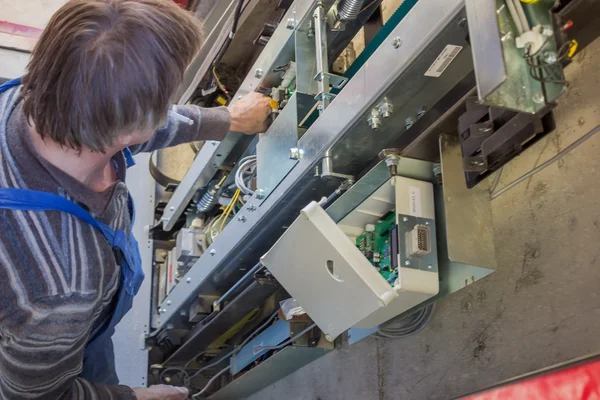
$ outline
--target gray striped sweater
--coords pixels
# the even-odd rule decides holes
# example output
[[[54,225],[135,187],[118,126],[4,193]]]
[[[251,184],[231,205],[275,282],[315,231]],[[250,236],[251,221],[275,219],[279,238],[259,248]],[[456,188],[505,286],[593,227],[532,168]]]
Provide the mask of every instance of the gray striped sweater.
[[[120,269],[104,236],[89,225],[66,213],[0,210],[0,399],[135,399],[134,391],[124,386],[107,386],[79,378],[85,346],[90,337],[110,315],[110,306],[120,283]],[[0,94],[0,187],[23,188],[46,191],[64,196],[87,208],[98,219],[114,229],[130,229],[125,180],[125,165],[122,155],[115,157],[119,172],[119,180],[104,192],[94,192],[43,159],[31,145],[27,122],[23,114],[19,87]],[[193,106],[179,107],[178,112],[196,120],[193,126],[181,124],[173,119],[148,142],[131,149],[135,152],[146,152],[195,140],[222,140],[229,128],[230,118],[226,108],[203,109]]]

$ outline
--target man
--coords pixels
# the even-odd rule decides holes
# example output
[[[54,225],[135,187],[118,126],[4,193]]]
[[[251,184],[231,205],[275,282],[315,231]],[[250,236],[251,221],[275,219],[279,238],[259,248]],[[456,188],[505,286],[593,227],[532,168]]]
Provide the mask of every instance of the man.
[[[201,39],[200,27],[194,17],[168,0],[70,0],[53,16],[34,50],[23,84],[0,93],[0,187],[4,194],[38,193],[28,200],[33,203],[46,197],[59,200],[78,211],[79,215],[54,209],[9,206],[5,198],[0,213],[0,399],[185,399],[187,389],[162,386],[134,389],[117,385],[110,339],[99,351],[89,352],[92,341],[104,334],[114,313],[122,311],[121,294],[133,293],[125,266],[133,264],[127,253],[122,261],[124,248],[109,242],[109,233],[124,232],[123,240],[128,243],[131,221],[125,177],[126,149],[139,153],[198,140],[222,140],[230,130],[252,134],[262,131],[271,108],[266,97],[253,93],[229,108],[204,109],[193,106],[178,107],[176,112],[192,119],[195,125],[180,124],[169,110],[186,68],[199,48]],[[91,215],[88,223],[82,215]]]

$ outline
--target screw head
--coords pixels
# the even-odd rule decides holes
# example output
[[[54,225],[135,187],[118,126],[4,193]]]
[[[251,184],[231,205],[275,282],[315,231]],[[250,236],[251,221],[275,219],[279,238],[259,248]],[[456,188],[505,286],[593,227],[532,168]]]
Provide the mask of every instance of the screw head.
[[[408,220],[408,218],[407,217],[403,217],[403,222],[407,222]]]
[[[259,189],[256,191],[256,195],[257,199],[264,199],[265,195],[264,191],[263,189]]]
[[[535,103],[541,104],[544,103],[545,99],[543,94],[542,93],[538,93],[534,95],[532,99]]]
[[[175,207],[169,207],[170,212],[171,211],[174,211],[175,209]]]
[[[286,25],[287,29],[295,29],[296,23],[295,19],[293,18],[289,18],[287,21]]]
[[[329,342],[333,342],[334,339],[330,336],[332,335],[327,335],[325,336],[326,340],[328,340]]]
[[[255,77],[257,78],[261,78],[263,76],[264,72],[262,69],[259,68],[255,70]]]
[[[432,265],[428,265],[428,269],[432,269]]]
[[[162,217],[161,220],[161,222],[167,222],[167,224],[170,220],[170,218],[166,217]]]
[[[397,48],[401,47],[402,43],[402,41],[400,37],[397,37],[393,39],[392,43],[393,47],[397,49]]]
[[[169,299],[166,304],[169,305],[173,304],[172,303]]]
[[[556,53],[552,51],[544,51],[542,55],[543,60],[548,64],[551,64],[556,62],[558,58]]]
[[[186,282],[189,283],[191,282],[191,278],[189,276],[187,279],[186,277]]]
[[[252,211],[256,211],[256,209],[257,209],[255,205],[252,204],[247,207],[248,210],[254,212]]]
[[[411,264],[410,263],[407,259],[404,264],[407,266]]]
[[[245,220],[247,220],[245,216],[239,216],[238,218],[238,222],[239,221],[243,223],[247,221]]]
[[[210,255],[213,256],[216,254],[216,250],[215,249],[211,249],[213,250],[210,250]]]
[[[405,120],[405,128],[406,130],[410,129],[413,125],[414,123],[414,119],[410,117]]]
[[[238,100],[242,98],[242,95],[238,95],[237,98]]]

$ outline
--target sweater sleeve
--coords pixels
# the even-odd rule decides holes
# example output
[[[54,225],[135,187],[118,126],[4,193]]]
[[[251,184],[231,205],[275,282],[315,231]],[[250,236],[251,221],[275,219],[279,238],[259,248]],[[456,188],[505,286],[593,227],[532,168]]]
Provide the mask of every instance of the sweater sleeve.
[[[197,141],[211,140],[222,141],[229,131],[231,119],[228,109],[226,107],[206,108],[191,105],[189,106],[177,106],[175,112],[183,116],[192,120],[194,124],[190,125],[182,121],[173,114],[173,112],[169,112],[167,123],[164,127],[157,130],[151,139],[143,144],[130,147],[130,150],[135,154],[143,152],[148,152],[185,143]]]
[[[76,400],[135,400],[136,396],[132,389],[118,385],[106,385],[86,380],[79,377],[82,370],[85,347],[89,337],[89,327],[93,312],[81,295],[63,295],[29,301],[27,293],[12,289],[7,284],[3,286],[2,310],[0,310],[0,398],[14,400],[29,399]],[[0,273],[6,283],[14,281],[14,277],[7,277]],[[0,272],[5,272],[12,267],[0,266]]]

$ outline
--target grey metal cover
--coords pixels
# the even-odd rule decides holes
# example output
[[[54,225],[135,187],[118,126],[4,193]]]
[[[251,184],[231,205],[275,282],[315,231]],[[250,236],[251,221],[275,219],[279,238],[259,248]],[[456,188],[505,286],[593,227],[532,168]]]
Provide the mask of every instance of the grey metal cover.
[[[331,340],[390,302],[397,296],[390,285],[382,278],[360,251],[327,214],[316,202],[312,202],[302,210],[300,215],[268,253],[263,256],[261,261],[303,308]]]

